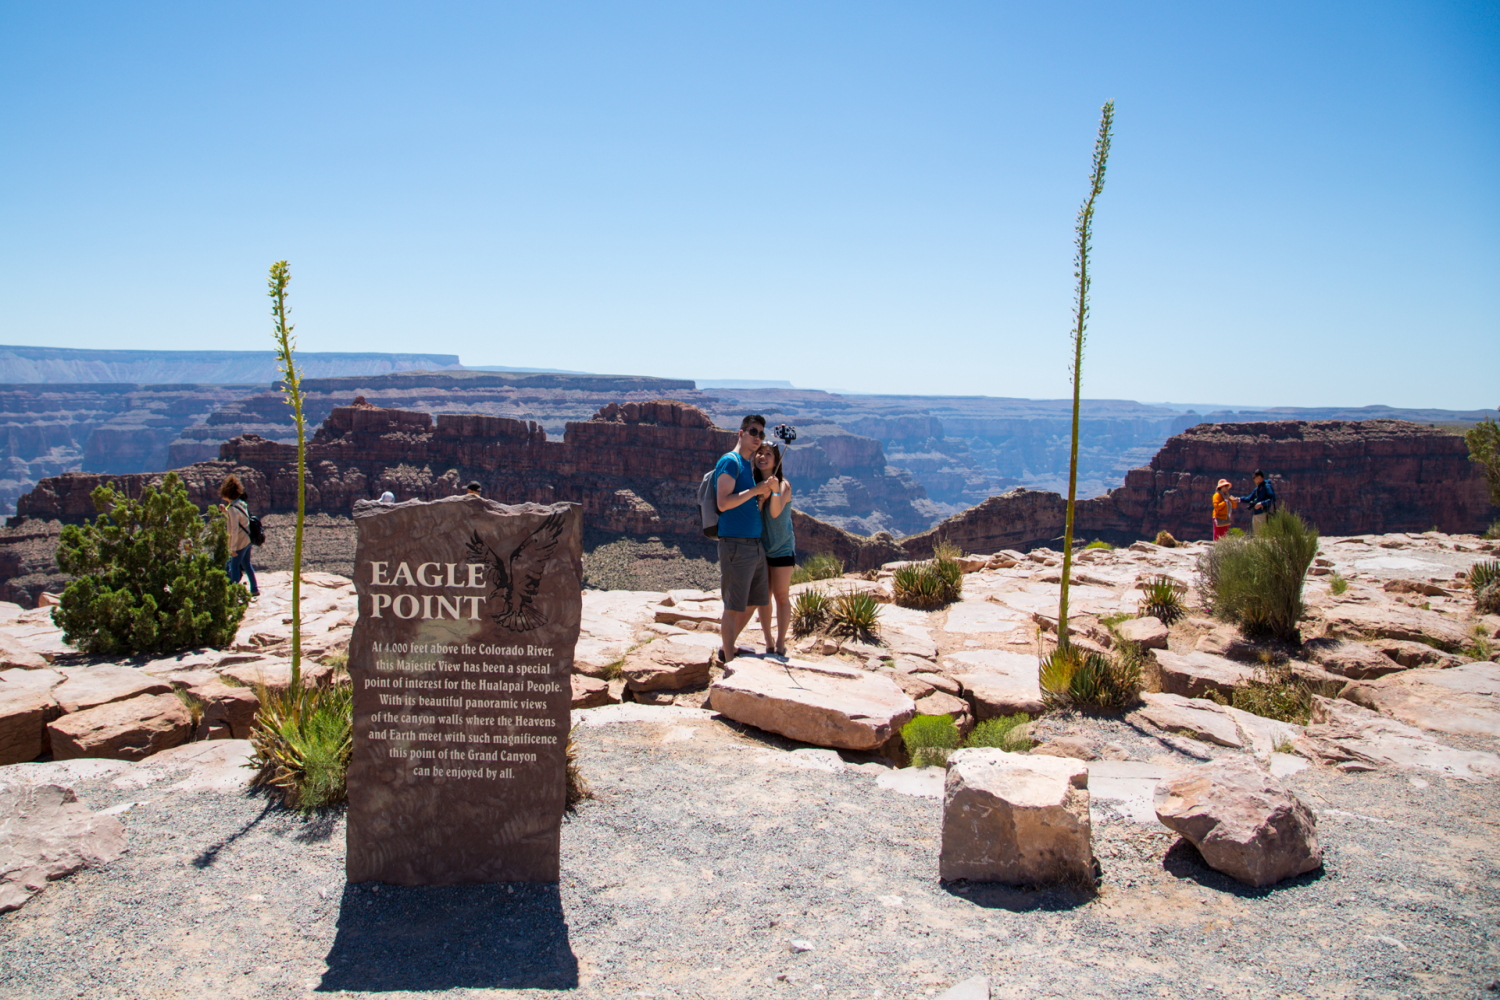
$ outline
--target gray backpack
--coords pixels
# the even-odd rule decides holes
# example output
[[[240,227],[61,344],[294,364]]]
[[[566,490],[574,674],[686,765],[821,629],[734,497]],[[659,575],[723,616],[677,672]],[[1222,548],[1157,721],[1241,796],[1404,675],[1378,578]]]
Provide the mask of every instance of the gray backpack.
[[[717,506],[716,468],[706,473],[703,477],[697,492],[703,534],[710,538],[718,538],[718,524],[720,512]]]

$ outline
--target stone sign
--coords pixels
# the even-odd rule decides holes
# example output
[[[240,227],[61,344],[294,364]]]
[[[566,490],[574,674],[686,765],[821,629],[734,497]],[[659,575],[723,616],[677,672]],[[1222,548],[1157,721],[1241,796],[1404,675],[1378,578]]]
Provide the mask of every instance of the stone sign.
[[[570,725],[570,674],[581,621],[581,507],[570,503],[505,505],[468,495],[428,502],[355,505],[357,543],[354,572],[360,608],[347,663],[354,687],[354,749],[348,773],[347,876],[350,882],[377,880],[406,886],[508,881],[558,881],[560,826],[565,804],[565,751]]]

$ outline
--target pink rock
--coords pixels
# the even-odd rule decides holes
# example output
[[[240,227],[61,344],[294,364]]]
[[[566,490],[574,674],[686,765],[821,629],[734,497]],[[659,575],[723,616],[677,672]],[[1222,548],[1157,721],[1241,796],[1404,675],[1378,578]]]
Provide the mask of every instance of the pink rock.
[[[1166,626],[1157,618],[1152,615],[1125,621],[1115,627],[1122,641],[1133,642],[1143,649],[1167,649],[1169,632]]]
[[[48,883],[89,866],[99,866],[117,859],[125,850],[126,836],[123,825],[113,817],[94,814],[80,803],[72,789],[54,784],[30,784],[14,781],[0,781],[0,914],[17,909]]]
[[[914,702],[888,676],[845,667],[835,661],[815,662],[793,660],[785,663],[742,656],[731,662],[725,674],[710,687],[710,707],[728,718],[816,746],[855,750],[876,750],[896,736],[916,712]]]
[[[1320,868],[1323,860],[1312,811],[1270,774],[1244,758],[1228,757],[1191,768],[1158,784],[1155,794],[1155,809],[1159,821],[1188,839],[1211,867],[1249,885],[1261,887]]]
[[[0,672],[0,765],[20,763],[34,760],[48,748],[46,724],[62,713],[49,691],[62,680],[62,674],[49,669],[29,670],[15,668]]]
[[[26,648],[9,635],[0,631],[0,670],[11,669],[42,669],[48,667],[48,662],[43,656]]]
[[[65,713],[71,713],[147,694],[163,694],[172,692],[171,685],[160,678],[149,675],[131,667],[112,664],[101,664],[93,666],[74,668],[59,668],[66,680],[53,690],[53,696]]]
[[[181,700],[173,694],[139,696],[66,715],[47,725],[54,759],[63,760],[85,757],[130,760],[140,760],[163,749],[185,742],[192,732],[191,715]]]
[[[1227,747],[1240,748],[1245,746],[1233,719],[1218,710],[1219,706],[1205,699],[1191,699],[1168,693],[1144,693],[1142,697],[1143,707],[1134,713],[1164,731],[1187,735],[1193,738]]]
[[[713,657],[713,646],[669,638],[662,638],[653,641],[628,655],[622,668],[622,673],[631,689],[636,691],[677,690],[706,685],[710,678],[710,667]]]
[[[943,821],[939,873],[944,880],[963,879],[1019,885],[1043,885],[1066,881],[1091,881],[1093,877],[1087,767],[1082,762],[1059,757],[1021,755],[990,748],[969,748],[956,751],[950,758],[944,786]]]
[[[610,694],[609,684],[603,680],[575,673],[571,678],[571,689],[572,693],[571,708],[575,710],[597,707],[614,703],[618,700]]]
[[[1211,690],[1230,696],[1236,687],[1244,685],[1255,676],[1254,669],[1219,656],[1197,651],[1184,655],[1158,649],[1152,652],[1158,667],[1162,692],[1190,698],[1202,698]]]
[[[193,736],[194,740],[249,739],[261,702],[253,688],[230,686],[215,678],[189,687],[188,693],[202,703],[203,708]]]

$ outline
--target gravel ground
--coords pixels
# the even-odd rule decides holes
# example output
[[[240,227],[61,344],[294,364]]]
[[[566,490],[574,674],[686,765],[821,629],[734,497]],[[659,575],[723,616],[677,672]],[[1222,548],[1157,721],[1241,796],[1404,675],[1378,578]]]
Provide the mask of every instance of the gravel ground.
[[[21,910],[0,917],[0,996],[20,998],[302,997],[332,991],[379,991],[388,996],[763,997],[918,998],[980,973],[990,975],[996,997],[1495,997],[1500,963],[1496,786],[1393,773],[1343,774],[1312,768],[1287,779],[1318,811],[1326,869],[1267,890],[1250,890],[1203,867],[1195,851],[1161,828],[1105,821],[1094,828],[1103,881],[1098,896],[939,883],[936,874],[941,803],[879,789],[875,763],[832,774],[786,752],[792,745],[711,718],[579,728],[582,766],[597,795],[564,825],[561,884],[428,888],[343,884],[343,817],[302,820],[251,796],[123,791],[101,781],[76,786],[93,808],[155,798],[124,813],[131,850],[115,864],[53,884]],[[1048,724],[1127,747],[1133,757],[1189,761],[1173,745],[1121,721],[1065,720]]]

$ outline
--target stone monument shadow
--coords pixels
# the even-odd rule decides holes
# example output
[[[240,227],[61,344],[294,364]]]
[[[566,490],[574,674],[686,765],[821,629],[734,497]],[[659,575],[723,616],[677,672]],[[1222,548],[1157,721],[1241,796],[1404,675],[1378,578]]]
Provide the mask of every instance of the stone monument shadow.
[[[568,989],[578,986],[578,969],[556,883],[498,883],[458,886],[401,886],[367,883],[345,886],[335,937],[318,991],[431,991],[457,988]]]

